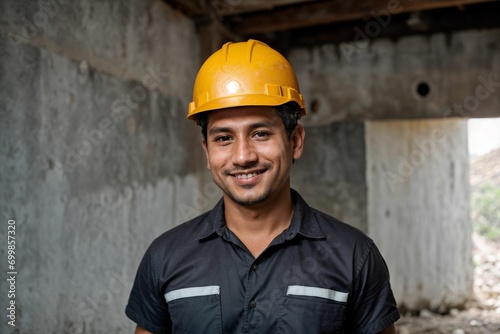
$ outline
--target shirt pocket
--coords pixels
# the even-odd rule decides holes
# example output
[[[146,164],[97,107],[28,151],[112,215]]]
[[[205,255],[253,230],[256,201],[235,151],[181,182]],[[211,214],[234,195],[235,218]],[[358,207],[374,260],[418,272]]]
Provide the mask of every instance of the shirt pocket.
[[[188,334],[222,333],[222,324],[220,294],[220,286],[203,286],[199,287],[192,287],[174,290],[168,292],[164,295],[167,303],[170,316],[173,326],[173,332],[177,334],[190,333]]]
[[[349,293],[324,288],[307,286],[293,285],[288,287],[286,295],[281,306],[280,316],[281,316],[280,328],[282,333],[340,333],[347,299]]]

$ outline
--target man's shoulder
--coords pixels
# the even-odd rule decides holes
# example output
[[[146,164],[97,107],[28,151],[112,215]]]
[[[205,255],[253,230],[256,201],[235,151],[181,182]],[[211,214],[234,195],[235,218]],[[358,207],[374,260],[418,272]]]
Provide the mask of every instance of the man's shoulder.
[[[159,236],[152,242],[150,247],[152,251],[159,249],[157,248],[175,247],[192,243],[197,241],[197,238],[202,231],[207,228],[210,223],[207,218],[210,214],[211,211],[208,211],[192,219],[182,223],[166,231]]]
[[[359,271],[360,269],[370,256],[370,254],[377,253],[377,248],[373,240],[361,230],[325,213],[315,209],[311,209],[311,213],[317,222],[324,235],[324,241],[328,247],[335,250],[335,254],[340,258],[344,260],[339,263],[350,263],[354,266],[353,270]],[[346,259],[352,259],[346,262]],[[339,262],[334,262],[338,264]]]
[[[302,198],[298,192],[292,189],[292,193],[298,213],[298,218],[303,221],[301,229],[305,232],[314,232],[310,235],[317,235],[318,228],[328,243],[349,245],[354,247],[364,245],[371,249],[374,241],[363,232],[354,226],[348,224],[333,216],[308,205],[306,201]]]
[[[339,239],[362,242],[369,244],[373,243],[372,239],[359,229],[332,216],[326,213],[316,209],[311,208],[311,213],[315,218],[318,223],[320,228],[327,238],[332,238]]]

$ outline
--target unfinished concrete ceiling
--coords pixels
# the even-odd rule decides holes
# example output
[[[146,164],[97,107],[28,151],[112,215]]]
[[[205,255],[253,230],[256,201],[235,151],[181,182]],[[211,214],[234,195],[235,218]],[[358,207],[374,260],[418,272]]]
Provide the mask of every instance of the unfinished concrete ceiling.
[[[203,47],[209,53],[221,43],[227,40],[244,40],[248,38],[256,38],[272,43],[284,52],[291,45],[317,45],[322,43],[352,40],[355,35],[354,26],[374,19],[384,27],[377,36],[395,38],[415,33],[424,34],[439,32],[450,32],[466,29],[500,27],[500,1],[490,0],[328,0],[164,0],[169,4],[197,22],[201,33]]]

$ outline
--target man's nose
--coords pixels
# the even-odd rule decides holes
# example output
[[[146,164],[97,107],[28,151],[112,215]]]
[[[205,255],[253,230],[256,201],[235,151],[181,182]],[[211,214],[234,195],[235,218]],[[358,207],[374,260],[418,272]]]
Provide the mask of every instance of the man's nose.
[[[254,146],[250,140],[243,139],[237,141],[234,146],[233,164],[241,166],[245,166],[249,164],[257,161],[257,154]]]

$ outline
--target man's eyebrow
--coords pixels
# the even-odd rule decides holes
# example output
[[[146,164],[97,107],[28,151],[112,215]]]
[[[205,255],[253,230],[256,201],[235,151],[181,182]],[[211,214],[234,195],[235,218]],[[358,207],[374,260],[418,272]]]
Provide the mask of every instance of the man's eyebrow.
[[[213,135],[219,133],[225,133],[233,131],[228,127],[214,127],[209,130],[208,135]]]
[[[270,121],[268,122],[259,122],[250,124],[249,127],[250,129],[265,128],[271,128],[280,127],[274,122]],[[209,130],[208,135],[214,135],[220,133],[224,133],[233,132],[233,129],[230,127],[214,127]]]
[[[279,126],[274,122],[271,121],[267,122],[260,122],[251,124],[250,127],[252,129],[267,127],[269,128],[273,128]]]

